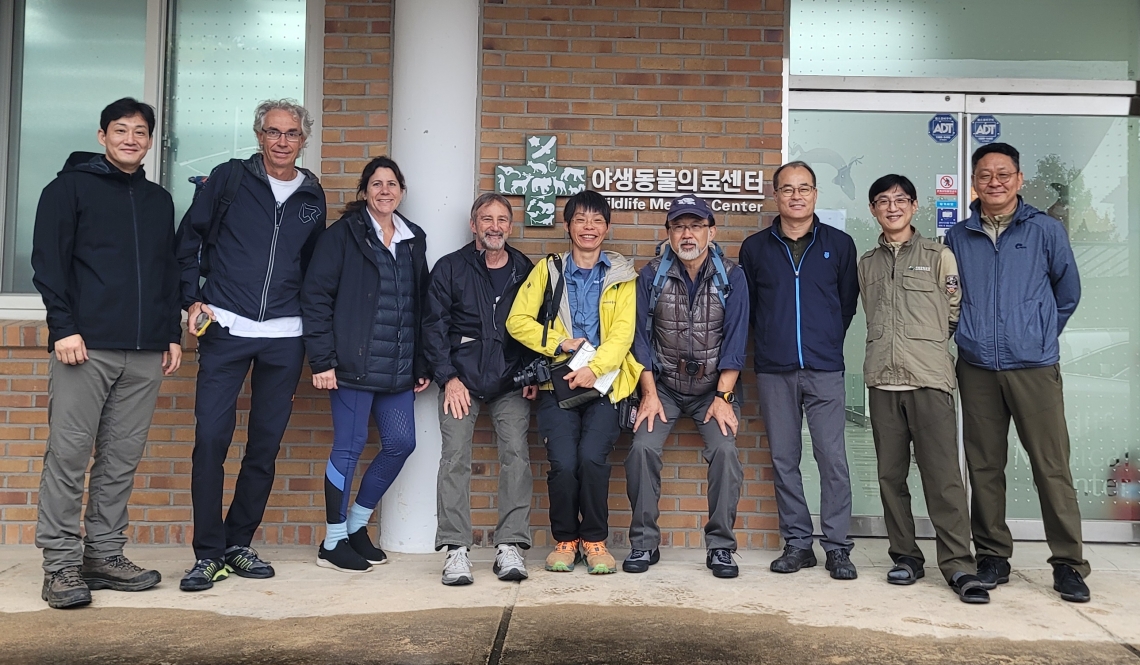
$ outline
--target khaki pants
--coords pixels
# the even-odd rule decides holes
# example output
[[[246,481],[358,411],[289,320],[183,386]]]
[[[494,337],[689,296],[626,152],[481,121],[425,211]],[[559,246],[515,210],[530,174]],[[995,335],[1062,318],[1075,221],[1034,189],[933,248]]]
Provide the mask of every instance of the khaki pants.
[[[122,553],[126,538],[124,532],[128,525],[128,504],[136,468],[142,456],[162,379],[161,351],[88,350],[89,359],[80,365],[66,365],[52,357],[50,363],[48,415],[50,430],[44,458],[39,497],[35,544],[43,550],[45,572],[54,572],[68,566],[81,565],[83,556],[100,559]],[[90,469],[89,494],[84,520],[85,536],[80,539],[80,522],[85,474],[94,449],[94,463]]]
[[[965,489],[958,462],[956,414],[952,394],[931,388],[903,391],[886,391],[871,387],[869,394],[870,415],[877,457],[880,491],[890,545],[889,552],[893,560],[905,555],[924,563],[924,556],[916,541],[915,528],[907,479],[910,467],[912,441],[915,460],[919,470],[929,515],[936,533],[936,548],[939,568],[948,583],[956,573],[976,574],[976,565],[970,549],[970,525]]]
[[[963,413],[963,439],[972,488],[972,530],[978,557],[993,556],[1009,558],[1014,544],[1006,522],[1006,474],[1009,423],[1012,417],[1023,446],[1027,452],[1040,501],[1046,539],[1052,553],[1049,563],[1069,565],[1084,577],[1090,573],[1089,565],[1082,555],[1081,519],[1070,470],[1070,443],[1064,413],[1061,375],[1058,366],[997,371],[984,370],[959,360],[957,370]]]

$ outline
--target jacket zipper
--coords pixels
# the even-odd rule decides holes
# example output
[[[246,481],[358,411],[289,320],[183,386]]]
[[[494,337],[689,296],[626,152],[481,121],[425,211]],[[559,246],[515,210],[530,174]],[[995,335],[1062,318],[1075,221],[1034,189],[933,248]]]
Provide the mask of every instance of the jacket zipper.
[[[285,206],[284,202],[275,205],[275,223],[273,235],[271,243],[270,253],[266,276],[262,294],[261,305],[258,317],[259,322],[263,321],[267,307],[267,301],[275,259],[276,247],[280,228],[283,217],[283,211]]]
[[[133,194],[133,185],[128,184],[128,191],[131,204],[132,222],[134,233],[134,244],[136,264],[137,302],[138,311],[136,345],[136,350],[141,350],[142,318],[142,291],[141,268],[141,258],[139,244],[139,232],[135,202]]]
[[[966,229],[985,235],[988,240],[991,240],[995,253],[993,275],[993,307],[994,335],[993,339],[994,343],[994,358],[997,371],[1001,371],[998,324],[999,324],[998,311],[998,303],[999,253],[998,242],[1000,235],[995,231],[995,238],[990,238],[988,233],[983,230],[970,229],[967,225]]]
[[[894,383],[900,380],[898,376],[895,376],[898,370],[896,354],[896,337],[895,324],[898,318],[899,306],[898,295],[900,285],[896,283],[896,274],[898,257],[898,253],[892,252],[893,258],[891,269],[892,307],[891,336],[890,340],[891,350],[891,382]],[[900,245],[899,252],[903,249]]]
[[[800,369],[804,369],[805,365],[803,356],[802,339],[801,294],[800,279],[800,271],[803,261],[814,242],[816,238],[814,231],[812,240],[801,255],[798,266],[792,255],[790,248],[784,240],[773,230],[773,234],[784,246],[794,271],[795,279],[796,326],[797,351]]]

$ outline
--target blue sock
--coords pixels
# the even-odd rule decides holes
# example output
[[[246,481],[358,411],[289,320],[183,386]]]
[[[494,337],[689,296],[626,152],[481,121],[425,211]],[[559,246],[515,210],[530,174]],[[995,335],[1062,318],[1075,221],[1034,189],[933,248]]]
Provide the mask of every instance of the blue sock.
[[[355,502],[354,502],[348,511],[347,522],[347,533],[355,533],[360,529],[367,526],[375,509],[373,508],[366,508]]]
[[[335,524],[327,523],[326,528],[326,536],[324,542],[324,546],[326,550],[332,550],[340,540],[345,540],[348,536],[348,530],[345,522]]]

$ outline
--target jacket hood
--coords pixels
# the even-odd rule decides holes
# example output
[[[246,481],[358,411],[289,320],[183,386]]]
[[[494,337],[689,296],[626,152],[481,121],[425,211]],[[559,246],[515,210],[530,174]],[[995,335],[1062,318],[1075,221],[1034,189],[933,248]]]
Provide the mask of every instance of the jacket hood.
[[[1018,204],[1010,223],[1020,223],[1033,217],[1038,214],[1043,214],[1040,210],[1025,202],[1020,193],[1017,197]],[[965,222],[968,227],[977,230],[982,230],[981,211],[981,204],[980,199],[975,199],[970,205],[971,215]]]
[[[127,174],[111,164],[103,154],[83,151],[75,151],[68,157],[58,175],[71,172],[81,172],[104,176],[122,176],[132,179],[145,179],[145,173],[142,165],[133,173]]]
[[[611,264],[603,283],[603,288],[607,288],[611,285],[635,280],[637,276],[634,268],[634,264],[633,260],[626,257],[619,253],[607,250],[604,251]]]

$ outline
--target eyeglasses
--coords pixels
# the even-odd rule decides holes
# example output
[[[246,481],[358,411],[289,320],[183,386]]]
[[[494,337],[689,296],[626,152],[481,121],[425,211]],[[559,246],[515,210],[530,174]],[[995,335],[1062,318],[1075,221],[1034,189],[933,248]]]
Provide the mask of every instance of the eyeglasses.
[[[686,232],[690,232],[695,234],[709,228],[710,224],[706,223],[697,223],[683,224],[672,224],[667,228],[670,233],[682,235]]]
[[[303,137],[302,131],[292,130],[285,132],[272,128],[268,129],[263,129],[262,132],[270,141],[278,141],[283,135],[289,143],[298,143]]]
[[[784,198],[789,198],[798,193],[801,197],[807,197],[817,188],[809,185],[802,185],[798,187],[793,187],[789,185],[780,188],[775,191]]]
[[[874,208],[884,210],[889,209],[893,204],[896,209],[901,209],[915,200],[908,197],[904,197],[892,198],[882,197],[880,198],[876,198],[873,202]]]
[[[996,173],[982,172],[984,173],[975,174],[974,179],[977,184],[984,186],[988,184],[995,178],[1000,184],[1008,184],[1017,173],[1009,172],[1002,172]]]

